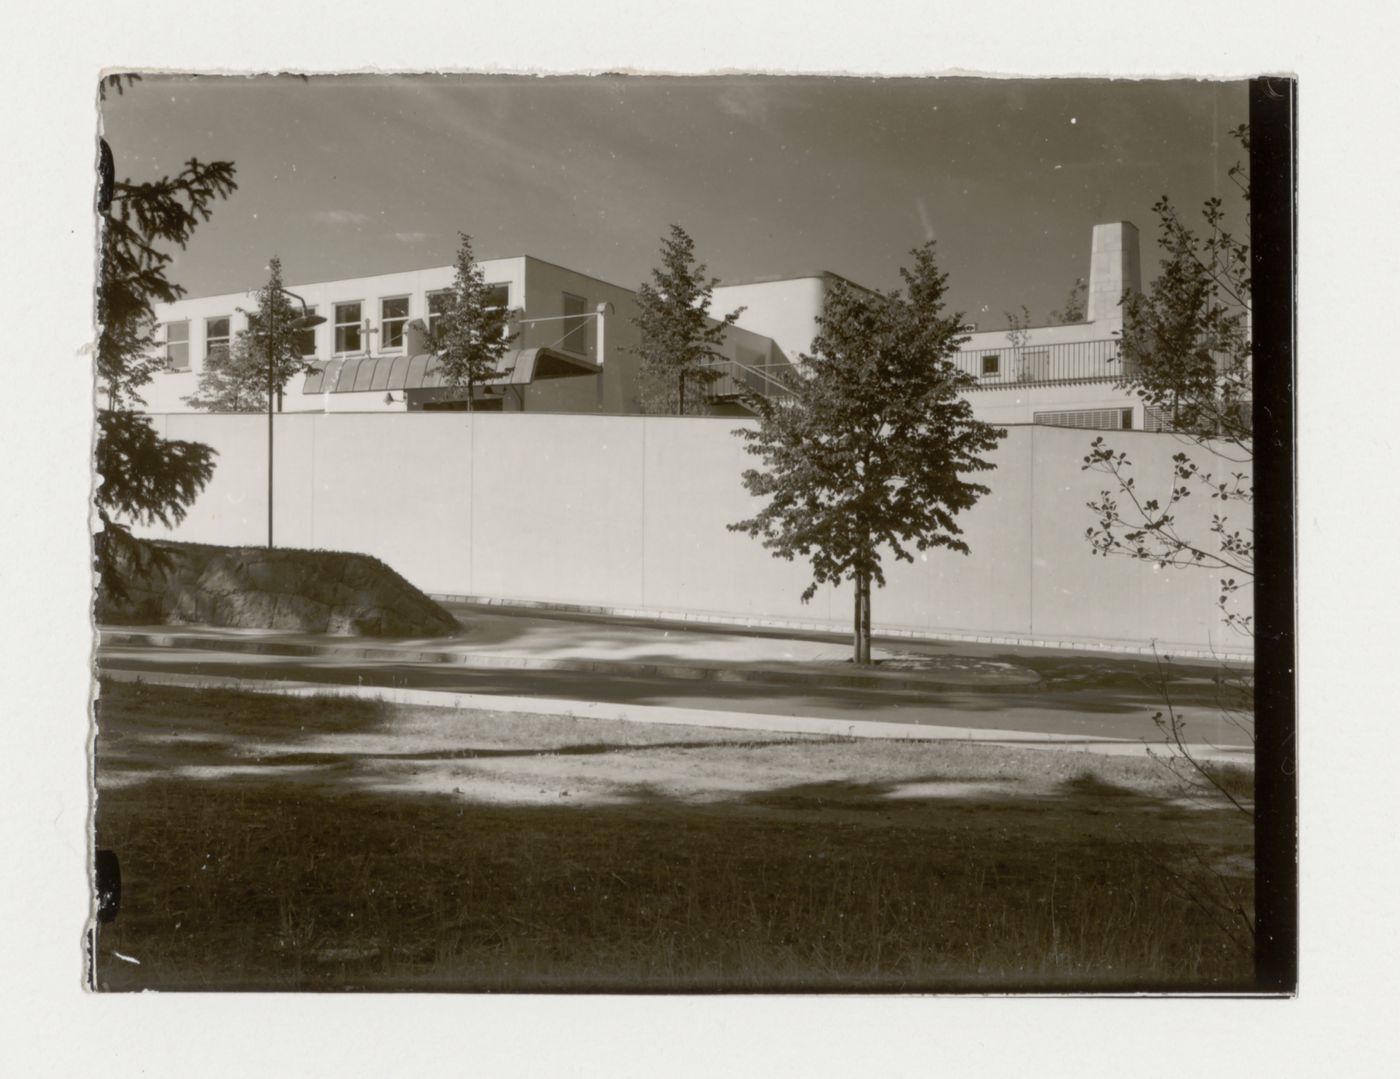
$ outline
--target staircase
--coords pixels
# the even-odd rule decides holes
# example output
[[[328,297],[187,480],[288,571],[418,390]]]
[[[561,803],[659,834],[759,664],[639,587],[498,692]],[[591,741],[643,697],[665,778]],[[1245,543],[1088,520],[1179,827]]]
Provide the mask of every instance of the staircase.
[[[714,373],[704,388],[705,397],[713,403],[736,404],[757,412],[755,398],[782,404],[793,397],[792,385],[797,376],[789,362],[753,364],[727,358],[702,365],[703,369]]]

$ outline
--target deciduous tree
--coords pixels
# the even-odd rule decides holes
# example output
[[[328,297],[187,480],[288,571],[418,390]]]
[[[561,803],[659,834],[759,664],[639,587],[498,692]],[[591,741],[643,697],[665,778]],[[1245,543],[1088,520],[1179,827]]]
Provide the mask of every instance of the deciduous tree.
[[[1248,594],[1254,582],[1253,451],[1250,410],[1252,385],[1251,279],[1249,243],[1231,230],[1221,198],[1205,201],[1199,227],[1188,225],[1165,195],[1153,206],[1164,256],[1158,276],[1148,293],[1125,295],[1122,339],[1123,385],[1142,399],[1151,416],[1182,443],[1163,490],[1146,491],[1127,452],[1115,449],[1103,436],[1094,439],[1082,467],[1112,481],[1088,506],[1098,520],[1085,534],[1093,553],[1215,573],[1219,584],[1217,603],[1223,623],[1253,642],[1253,617],[1237,607],[1241,593]],[[1234,793],[1222,772],[1195,750],[1185,714],[1174,703],[1169,688],[1170,657],[1159,658],[1159,686],[1164,706],[1154,717],[1168,750],[1162,761],[1190,791],[1212,793],[1251,817],[1254,806]],[[1178,887],[1206,913],[1239,931],[1229,934],[1244,947],[1254,947],[1255,927],[1252,905],[1242,901],[1237,883],[1208,864],[1181,873]],[[1254,680],[1251,667],[1226,668],[1219,681],[1219,710],[1253,741]],[[1185,511],[1203,500],[1211,505],[1209,524],[1184,524]],[[1238,163],[1228,171],[1248,207],[1250,191],[1247,169]],[[1248,129],[1242,126],[1233,133],[1248,150]]]
[[[245,331],[240,331],[234,338],[229,348],[217,350],[207,355],[199,375],[196,392],[182,399],[193,407],[212,412],[261,412],[267,408],[267,369],[264,357]]]
[[[298,345],[300,333],[293,325],[303,312],[284,291],[280,259],[275,256],[269,261],[269,281],[255,293],[256,305],[252,311],[238,310],[248,318],[248,328],[237,332],[229,349],[212,352],[206,359],[199,376],[196,393],[183,399],[192,406],[214,412],[264,412],[268,405],[269,377],[269,351],[271,355],[271,376],[277,411],[282,411],[284,389],[293,378],[310,370]]]
[[[870,584],[885,585],[882,563],[886,553],[910,562],[914,552],[937,547],[968,553],[956,517],[989,490],[966,477],[995,467],[985,457],[1006,433],[975,419],[962,390],[974,384],[974,377],[959,371],[952,361],[964,337],[962,314],[944,314],[946,275],[938,271],[931,243],[913,252],[913,266],[901,271],[905,289],[872,293],[835,280],[827,295],[810,356],[804,356],[790,403],[757,402],[759,426],[736,431],[765,466],[745,471],[742,481],[751,494],[768,501],[754,517],[728,526],[758,539],[779,558],[809,558],[814,577],[801,598],[810,600],[820,585],[848,580],[854,585],[854,656],[856,664],[870,663]]]
[[[1220,573],[1219,606],[1227,622],[1244,633],[1251,632],[1250,618],[1234,610],[1233,599],[1254,575],[1253,488],[1248,469],[1253,457],[1250,405],[1252,389],[1252,348],[1250,318],[1250,257],[1248,243],[1229,229],[1221,198],[1213,197],[1203,204],[1201,232],[1185,223],[1166,196],[1154,205],[1164,257],[1159,275],[1148,293],[1125,296],[1121,353],[1124,370],[1122,385],[1142,399],[1151,417],[1181,438],[1185,448],[1175,455],[1171,486],[1162,492],[1145,492],[1136,481],[1131,460],[1101,437],[1094,440],[1083,466],[1114,481],[1090,506],[1100,519],[1086,534],[1094,553],[1129,557],[1162,565],[1202,567]],[[1208,499],[1218,507],[1205,534],[1181,530],[1178,513],[1192,497]],[[1248,205],[1248,175],[1238,163],[1229,171]],[[1242,126],[1233,133],[1247,150],[1248,130]]]
[[[641,411],[651,414],[697,414],[705,412],[705,389],[721,374],[714,362],[723,358],[721,349],[726,329],[740,317],[742,307],[715,320],[708,315],[717,278],[705,278],[706,266],[696,261],[693,240],[681,226],[672,224],[661,250],[661,265],[652,271],[652,281],[639,286],[637,296],[640,313],[634,322],[641,334],[639,388]]]
[[[444,383],[453,388],[466,390],[467,409],[472,410],[475,387],[498,377],[500,363],[515,335],[507,333],[509,313],[504,308],[491,305],[484,273],[474,257],[470,235],[459,233],[460,240],[454,283],[434,330],[432,345],[438,350],[438,362]]]

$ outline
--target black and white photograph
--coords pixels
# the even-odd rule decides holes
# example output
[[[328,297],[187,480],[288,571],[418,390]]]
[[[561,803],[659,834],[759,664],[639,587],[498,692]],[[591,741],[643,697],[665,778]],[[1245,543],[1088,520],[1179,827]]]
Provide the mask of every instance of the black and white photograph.
[[[94,429],[94,908],[86,980],[98,992],[154,990],[649,993],[1288,993],[1296,983],[1292,780],[1256,779],[1256,764],[1290,751],[1291,616],[1256,599],[1256,571],[1291,597],[1291,503],[1256,504],[1255,425],[1273,423],[1259,481],[1292,461],[1269,404],[1292,404],[1289,200],[1292,80],[439,74],[275,75],[112,71],[100,80]]]
[[[0,454],[4,873],[5,1058],[17,1075],[374,1077],[447,1071],[494,1076],[1142,1076],[1396,1073],[1395,826],[1393,401],[1400,390],[1382,328],[1396,288],[1391,5],[1182,1],[1174,5],[862,3],[424,2],[408,7],[54,0],[12,21],[6,83],[6,453]]]

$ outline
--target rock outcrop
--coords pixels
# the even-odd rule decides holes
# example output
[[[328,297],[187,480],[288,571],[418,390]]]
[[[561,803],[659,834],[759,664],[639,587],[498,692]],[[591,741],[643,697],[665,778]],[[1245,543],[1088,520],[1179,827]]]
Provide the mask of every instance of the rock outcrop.
[[[238,548],[167,542],[141,542],[138,557],[122,558],[123,599],[99,592],[96,617],[103,624],[195,624],[354,636],[415,637],[445,636],[461,628],[449,613],[380,560],[364,554],[290,549]]]

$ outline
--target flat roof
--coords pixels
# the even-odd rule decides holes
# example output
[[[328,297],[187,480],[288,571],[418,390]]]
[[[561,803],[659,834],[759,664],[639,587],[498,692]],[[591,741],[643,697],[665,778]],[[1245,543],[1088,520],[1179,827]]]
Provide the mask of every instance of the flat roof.
[[[733,280],[722,280],[714,287],[719,288],[802,280],[819,279],[835,279],[840,280],[853,287],[868,291],[872,290],[845,276],[829,270],[820,270],[808,273],[794,273],[756,276]]]
[[[455,272],[455,264],[439,264],[365,274],[352,277],[298,281],[284,285],[291,291],[373,278],[441,271]],[[528,254],[515,254],[502,256],[476,257],[477,264],[520,260],[531,261],[543,264],[613,288],[635,293],[636,286],[620,285],[597,276],[544,258]],[[263,287],[265,281],[245,289],[238,289],[221,293],[203,293],[182,295],[178,300],[166,302],[167,306],[193,301],[226,297],[251,295]]]

